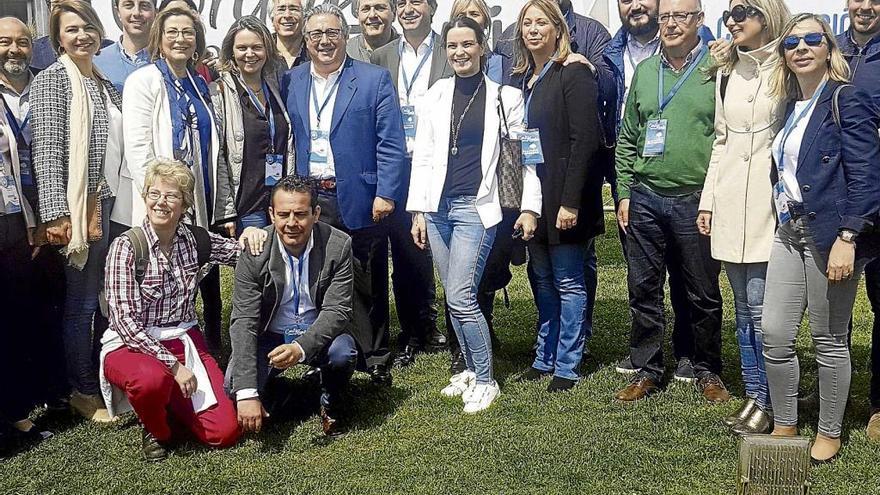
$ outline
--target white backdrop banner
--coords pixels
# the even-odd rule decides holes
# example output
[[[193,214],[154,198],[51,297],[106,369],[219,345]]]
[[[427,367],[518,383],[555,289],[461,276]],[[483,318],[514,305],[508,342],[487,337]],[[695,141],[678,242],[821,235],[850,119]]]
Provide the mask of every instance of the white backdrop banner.
[[[267,9],[268,0],[195,0],[207,28],[207,38],[209,45],[219,46],[230,24],[243,15],[253,14],[268,20]],[[836,33],[842,33],[849,25],[849,19],[846,12],[844,0],[787,0],[793,12],[813,12],[822,14],[826,17]],[[591,16],[605,24],[614,33],[620,26],[617,10],[617,0],[572,0],[576,12]],[[488,0],[491,10],[493,25],[493,34],[502,32],[502,28],[514,22],[525,0]],[[726,0],[703,0],[706,13],[706,24],[716,36],[724,36],[728,34],[721,20],[721,15],[728,5]],[[120,35],[119,23],[112,8],[112,0],[92,0],[107,30],[109,38],[114,39]],[[354,34],[359,32],[354,11],[356,0],[316,0],[316,3],[332,3],[338,5],[346,14]],[[438,13],[435,17],[435,29],[439,31],[443,23],[447,20],[453,0],[438,0]]]

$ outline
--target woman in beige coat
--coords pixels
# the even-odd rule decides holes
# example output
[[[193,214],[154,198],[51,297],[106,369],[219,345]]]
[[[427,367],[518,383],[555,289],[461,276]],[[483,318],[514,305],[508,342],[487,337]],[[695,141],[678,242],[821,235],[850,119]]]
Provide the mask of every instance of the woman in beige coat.
[[[733,46],[726,60],[719,61],[716,94],[716,139],[702,195],[697,223],[702,234],[711,236],[712,257],[723,262],[734,294],[737,335],[740,348],[742,374],[747,400],[741,409],[724,420],[737,434],[769,432],[773,420],[762,351],[761,319],[766,273],[775,227],[771,184],[769,178],[772,165],[771,143],[783,124],[785,103],[769,96],[770,79],[778,58],[775,52],[775,42],[790,15],[783,0],[731,0],[730,9],[724,13],[725,24],[731,33]]]

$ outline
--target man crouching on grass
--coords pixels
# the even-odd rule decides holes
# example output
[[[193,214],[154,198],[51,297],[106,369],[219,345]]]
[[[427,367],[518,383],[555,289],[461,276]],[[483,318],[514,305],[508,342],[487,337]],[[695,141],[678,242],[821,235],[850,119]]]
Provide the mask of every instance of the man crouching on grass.
[[[356,364],[357,350],[354,339],[346,330],[351,322],[353,282],[350,237],[341,231],[319,222],[320,209],[314,184],[307,178],[288,176],[281,180],[272,190],[269,212],[273,225],[264,228],[269,237],[261,255],[243,253],[236,267],[230,332],[232,355],[227,373],[228,387],[237,402],[238,420],[243,432],[259,432],[267,413],[263,405],[268,382],[296,363],[319,367],[321,376],[321,418],[324,435],[333,436],[341,431],[335,415],[339,405],[339,397],[349,382]]]

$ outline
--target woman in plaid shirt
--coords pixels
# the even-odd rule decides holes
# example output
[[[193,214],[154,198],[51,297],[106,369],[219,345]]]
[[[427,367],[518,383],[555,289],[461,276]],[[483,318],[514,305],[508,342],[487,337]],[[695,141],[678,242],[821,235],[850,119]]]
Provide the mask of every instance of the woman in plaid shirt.
[[[206,236],[210,241],[210,256],[205,269],[215,264],[235,265],[241,248],[248,242],[253,252],[260,252],[267,232],[254,228],[247,229],[238,242],[182,223],[183,214],[193,207],[195,178],[188,168],[179,162],[157,158],[150,166],[146,174],[143,194],[147,216],[142,225],[148,254],[141,281],[138,273],[138,256],[133,237],[122,235],[112,243],[108,255],[105,274],[110,326],[103,338],[101,381],[106,404],[111,417],[133,408],[143,424],[143,450],[147,460],[161,460],[167,456],[164,446],[174,436],[169,423],[169,413],[202,443],[217,447],[228,447],[236,442],[240,434],[235,407],[224,392],[222,371],[208,351],[194,310],[200,272],[197,237]]]

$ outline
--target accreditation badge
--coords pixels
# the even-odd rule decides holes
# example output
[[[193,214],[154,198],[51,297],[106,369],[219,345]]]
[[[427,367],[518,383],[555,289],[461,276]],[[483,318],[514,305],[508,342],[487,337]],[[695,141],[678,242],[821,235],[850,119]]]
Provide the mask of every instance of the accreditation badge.
[[[284,328],[284,338],[285,344],[290,344],[307,332],[310,326],[310,325],[303,321],[300,315],[297,315],[294,320],[290,325]]]
[[[774,185],[773,189],[775,206],[776,206],[777,216],[781,225],[788,223],[792,218],[789,209],[789,202],[791,199],[785,189],[781,180]]]
[[[646,134],[643,152],[643,156],[647,157],[654,156],[662,156],[665,151],[665,146],[667,134],[667,129],[668,121],[665,119],[656,119],[647,121],[646,130]]]
[[[311,135],[311,146],[310,157],[309,159],[311,163],[327,163],[329,154],[329,135],[326,131],[314,130]]]
[[[527,129],[520,133],[518,137],[521,142],[522,156],[523,165],[534,165],[544,163],[544,157],[540,137],[540,133],[539,129]]]
[[[16,186],[15,180],[13,176],[3,174],[5,175],[0,175],[0,193],[3,201],[5,214],[9,214],[20,213],[22,210],[19,195]]]
[[[265,180],[264,184],[267,186],[274,186],[281,180],[283,171],[283,156],[275,154],[267,154],[265,162]]]
[[[403,126],[406,138],[414,138],[416,134],[417,122],[415,107],[411,105],[406,105],[401,107],[401,110],[403,118]]]

